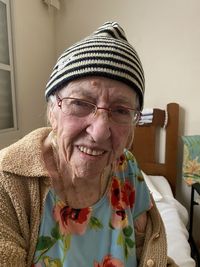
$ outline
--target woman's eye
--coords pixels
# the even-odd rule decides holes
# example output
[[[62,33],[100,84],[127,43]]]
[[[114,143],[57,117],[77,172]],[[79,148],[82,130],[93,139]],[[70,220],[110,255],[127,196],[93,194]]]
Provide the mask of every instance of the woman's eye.
[[[89,107],[90,105],[90,104],[84,101],[76,99],[77,100],[72,100],[71,102],[71,106],[72,105],[79,107]]]
[[[130,114],[129,110],[123,107],[114,107],[116,108],[112,108],[112,112],[116,113],[114,114],[125,115],[129,115]]]
[[[92,112],[94,109],[94,105],[86,101],[81,100],[77,99],[73,99],[72,101],[71,99],[70,105],[69,105],[73,113],[74,112],[84,114],[88,114]]]
[[[80,106],[78,105],[83,105],[86,104],[82,101],[78,100],[72,100],[71,103],[73,105],[75,105]]]

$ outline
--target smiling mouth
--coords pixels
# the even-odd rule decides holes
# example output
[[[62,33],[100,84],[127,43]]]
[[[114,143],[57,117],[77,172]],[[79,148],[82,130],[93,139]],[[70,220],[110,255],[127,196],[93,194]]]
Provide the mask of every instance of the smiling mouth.
[[[78,146],[78,149],[82,152],[86,154],[94,156],[98,156],[103,154],[106,152],[103,150],[97,150],[89,148],[82,146]]]

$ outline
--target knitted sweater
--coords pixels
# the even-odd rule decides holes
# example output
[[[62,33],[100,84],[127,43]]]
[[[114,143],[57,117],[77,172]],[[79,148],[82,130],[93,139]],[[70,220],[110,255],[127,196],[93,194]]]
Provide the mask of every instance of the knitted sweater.
[[[40,223],[45,201],[50,185],[50,179],[43,159],[42,150],[42,142],[52,129],[48,128],[42,128],[34,131],[12,145],[0,151],[0,267],[30,267],[32,263],[37,242]],[[173,267],[177,266],[172,260],[167,257],[167,247],[164,226],[155,205],[148,213],[148,220],[145,235],[136,234],[137,253],[139,258],[139,267],[150,266],[164,267],[167,266]]]

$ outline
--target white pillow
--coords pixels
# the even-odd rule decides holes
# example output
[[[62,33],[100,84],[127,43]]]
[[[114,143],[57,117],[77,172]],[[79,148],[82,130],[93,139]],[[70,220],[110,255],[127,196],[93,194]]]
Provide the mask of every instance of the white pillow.
[[[150,179],[150,177],[142,171],[141,171],[143,176],[148,188],[149,188],[150,192],[151,193],[152,193],[153,198],[155,202],[161,201],[163,197],[162,196],[155,186]]]

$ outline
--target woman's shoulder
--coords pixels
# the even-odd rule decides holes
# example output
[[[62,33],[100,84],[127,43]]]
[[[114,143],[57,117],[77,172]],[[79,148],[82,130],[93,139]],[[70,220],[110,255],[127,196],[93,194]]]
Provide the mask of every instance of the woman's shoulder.
[[[35,139],[39,139],[43,138],[49,134],[51,130],[51,128],[49,127],[44,127],[33,130],[24,136],[20,138],[20,139],[6,147],[2,149],[0,149],[0,158],[2,158],[2,156],[12,151],[16,148],[20,148],[20,146],[22,146],[24,147],[27,143],[30,147],[30,141],[33,141]]]
[[[42,148],[41,144],[43,139],[49,134],[50,128],[43,127],[33,131],[22,138],[16,142],[5,148],[0,151],[0,172],[5,172],[23,176],[37,176],[41,174],[41,176],[46,176],[46,172],[44,171],[44,167],[42,163]]]

